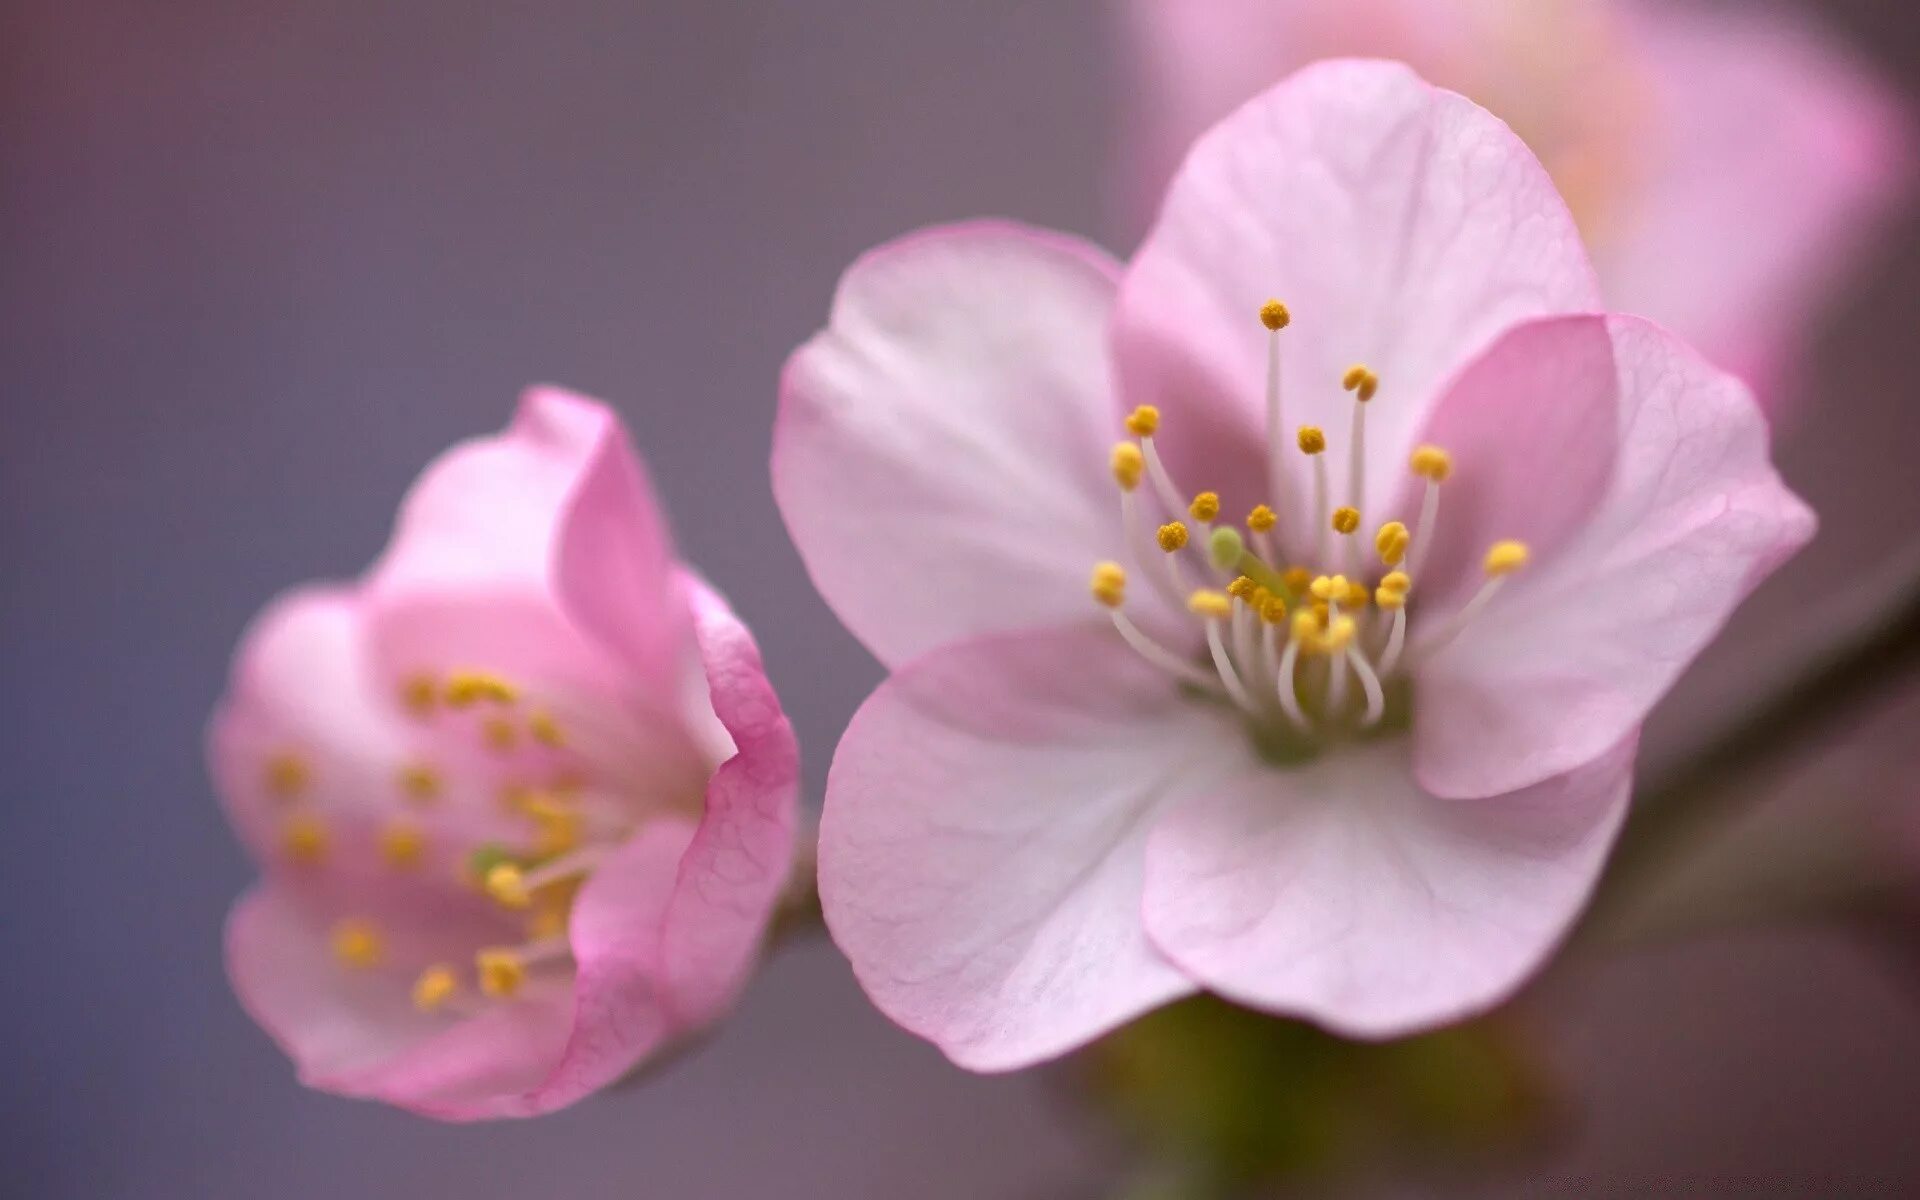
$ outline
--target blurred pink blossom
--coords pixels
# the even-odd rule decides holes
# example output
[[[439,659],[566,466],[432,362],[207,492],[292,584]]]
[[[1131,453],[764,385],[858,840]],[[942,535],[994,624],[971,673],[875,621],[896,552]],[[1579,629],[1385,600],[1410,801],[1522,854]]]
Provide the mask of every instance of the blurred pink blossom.
[[[1132,63],[1122,191],[1142,220],[1194,135],[1273,82],[1318,57],[1357,55],[1403,59],[1438,85],[1461,91],[1510,123],[1546,164],[1582,227],[1611,309],[1655,319],[1752,384],[1770,407],[1821,303],[1909,180],[1910,132],[1902,107],[1854,55],[1789,10],[1766,4],[1705,5],[1695,0],[1128,0],[1127,17]]]
[[[1625,807],[1641,719],[1752,586],[1811,535],[1814,520],[1771,469],[1766,424],[1745,387],[1645,320],[1605,315],[1572,218],[1537,161],[1498,119],[1394,63],[1339,61],[1307,68],[1201,137],[1170,189],[1158,226],[1129,266],[1065,236],[987,222],[923,231],[871,252],[841,279],[828,326],[788,361],[772,458],[776,499],[816,584],[844,622],[893,673],[854,717],[831,767],[820,847],[820,894],[831,931],[879,1008],[968,1068],[1010,1070],[1065,1051],[1165,1000],[1201,989],[1361,1037],[1393,1036],[1486,1009],[1539,965],[1588,895]]]
[[[507,431],[453,448],[427,469],[405,503],[389,549],[359,584],[306,586],[273,603],[247,633],[209,734],[210,764],[232,820],[266,876],[235,908],[226,931],[229,970],[243,1005],[293,1058],[308,1085],[452,1119],[531,1115],[575,1102],[726,1011],[750,972],[794,852],[797,746],[749,634],[720,597],[677,561],[643,468],[611,412],[580,396],[530,390]]]

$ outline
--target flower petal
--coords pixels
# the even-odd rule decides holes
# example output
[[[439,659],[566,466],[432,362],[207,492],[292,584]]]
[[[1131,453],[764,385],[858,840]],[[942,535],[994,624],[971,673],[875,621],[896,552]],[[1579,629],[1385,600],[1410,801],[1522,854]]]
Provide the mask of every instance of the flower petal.
[[[472,1018],[456,1021],[415,1011],[407,979],[392,970],[349,971],[334,960],[329,943],[330,921],[351,910],[354,899],[343,888],[321,897],[268,882],[257,887],[237,904],[228,922],[226,946],[229,973],[243,1006],[296,1063],[304,1084],[338,1094],[374,1098],[432,1115],[448,1116],[493,1097],[534,1087],[552,1071],[570,1025],[565,993],[489,1007]],[[417,905],[385,905],[378,918],[398,957],[424,965],[450,946],[455,954],[482,942],[486,921],[448,922],[446,913]]]
[[[941,648],[899,670],[861,707],[839,746],[829,780],[820,843],[820,893],[829,928],[872,1001],[897,1023],[937,1044],[955,1063],[978,1071],[1010,1070],[1053,1057],[1193,987],[1148,946],[1139,922],[1142,852],[1152,815],[1193,775],[1206,773],[1216,755],[1233,752],[1240,735],[1234,722],[1188,700],[1108,634],[1055,630],[978,639]]]
[[[733,747],[707,785],[703,817],[682,861],[665,921],[663,956],[675,1019],[690,1026],[704,1024],[729,1008],[757,957],[770,919],[793,867],[798,819],[799,752],[794,732],[768,679],[753,637],[722,597],[702,581],[690,578],[686,585],[693,598],[695,631],[700,646],[708,701]]]
[[[1615,454],[1619,377],[1606,318],[1597,316],[1564,316],[1531,320],[1512,327],[1448,383],[1418,441],[1447,449],[1454,471],[1444,485],[1436,529],[1430,533],[1417,586],[1422,620],[1430,622],[1458,607],[1483,581],[1484,552],[1496,541],[1515,538],[1529,545],[1535,566],[1543,566],[1589,520],[1611,477]],[[1403,468],[1398,473],[1406,492],[1393,510],[1414,529],[1426,482]]]
[[[262,862],[277,858],[273,837],[293,795],[340,816],[373,816],[390,809],[392,770],[405,753],[399,715],[378,689],[364,645],[363,609],[355,593],[342,586],[311,586],[290,592],[271,603],[251,624],[236,651],[229,688],[208,727],[208,766],[236,828]],[[297,764],[298,786],[273,787],[273,764],[282,758]]]
[[[1478,1013],[1505,998],[1544,961],[1586,899],[1627,805],[1636,740],[1630,738],[1585,767],[1511,794],[1470,801],[1440,800],[1421,791],[1412,780],[1407,744],[1401,739],[1331,756],[1288,774],[1258,767],[1172,810],[1155,829],[1147,851],[1145,920],[1154,944],[1198,981],[1236,1002],[1310,1020],[1349,1037],[1384,1038],[1410,1033]]]
[[[1423,786],[1446,796],[1493,795],[1525,787],[1589,761],[1628,734],[1758,582],[1813,535],[1812,512],[1781,483],[1769,460],[1767,424],[1743,384],[1713,368],[1670,335],[1635,317],[1608,320],[1618,371],[1617,455],[1606,487],[1587,524],[1548,562],[1522,571],[1454,641],[1418,668],[1415,716],[1417,768]]]
[[[1654,117],[1640,147],[1647,157],[1621,230],[1595,247],[1612,308],[1653,317],[1675,331],[1720,365],[1751,381],[1765,404],[1792,349],[1805,344],[1808,317],[1912,180],[1912,128],[1897,99],[1855,54],[1782,6],[1635,5],[1634,29]]]
[[[871,252],[853,265],[839,284],[828,327],[792,355],[783,375],[772,462],[775,494],[784,518],[817,588],[851,631],[883,662],[896,665],[941,642],[985,632],[1046,625],[1087,613],[1086,574],[1092,563],[1118,550],[1117,499],[1107,466],[1111,441],[1121,434],[1104,341],[1117,267],[1091,245],[1009,224],[983,222],[921,231]]]
[[[1237,426],[1245,439],[1263,440],[1265,338],[1255,313],[1268,295],[1284,299],[1294,318],[1282,337],[1285,422],[1319,424],[1343,442],[1353,403],[1338,385],[1348,365],[1366,362],[1382,380],[1368,416],[1369,481],[1363,512],[1375,512],[1394,490],[1412,437],[1446,377],[1505,328],[1530,316],[1598,309],[1597,288],[1571,218],[1539,162],[1503,123],[1458,95],[1432,88],[1403,66],[1376,62],[1332,61],[1308,67],[1238,110],[1197,142],[1172,185],[1158,222],[1125,276],[1117,306],[1115,348],[1126,399],[1167,408],[1163,439],[1177,470],[1198,469],[1224,426]],[[1199,444],[1181,441],[1187,423],[1205,430]]]

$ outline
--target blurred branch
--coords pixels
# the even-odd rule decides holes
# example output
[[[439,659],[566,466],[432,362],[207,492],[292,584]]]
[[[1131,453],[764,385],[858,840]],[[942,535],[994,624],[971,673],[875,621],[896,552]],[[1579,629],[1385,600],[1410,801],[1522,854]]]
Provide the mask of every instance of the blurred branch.
[[[1640,791],[1586,925],[1607,926],[1645,883],[1700,836],[1723,823],[1785,768],[1847,728],[1920,665],[1920,544],[1903,553],[1880,580],[1856,593],[1839,611],[1822,614],[1822,627],[1840,631],[1813,657],[1679,767]]]

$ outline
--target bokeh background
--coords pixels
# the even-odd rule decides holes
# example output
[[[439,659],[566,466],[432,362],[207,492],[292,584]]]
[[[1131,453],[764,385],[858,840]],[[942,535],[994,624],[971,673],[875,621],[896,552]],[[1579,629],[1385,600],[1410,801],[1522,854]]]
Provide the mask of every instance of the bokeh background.
[[[1116,240],[1107,184],[1123,81],[1113,13],[1092,0],[588,3],[7,1],[0,5],[0,635],[0,1194],[27,1197],[471,1197],[1046,1197],[1083,1194],[1114,1158],[1040,1077],[972,1078],[876,1015],[824,941],[782,951],[718,1041],[650,1083],[534,1123],[454,1128],[307,1092],[227,993],[218,955],[221,917],[250,874],[208,791],[198,741],[241,625],[270,594],[305,577],[354,574],[382,544],[394,504],[418,466],[450,440],[501,425],[524,382],[551,379],[610,399],[648,452],[684,543],[754,624],[801,733],[816,798],[835,737],[879,672],[812,594],[772,505],[764,468],[778,364],[821,320],[838,270],[870,244],[929,221],[996,213]],[[1620,960],[1563,984],[1554,1053],[1583,1096],[1583,1118],[1548,1155],[1512,1167],[1501,1194],[1638,1195],[1724,1184],[1745,1194],[1920,1194],[1920,976],[1852,934],[1811,929],[1722,939]],[[1728,710],[1806,624],[1807,605],[1920,528],[1920,361],[1914,354],[1920,224],[1905,223],[1820,330],[1819,394],[1779,448],[1786,474],[1826,516],[1823,539],[1767,589],[1662,711],[1651,753],[1666,756]],[[1876,0],[1835,0],[1819,6],[1910,93],[1920,86],[1920,8]]]

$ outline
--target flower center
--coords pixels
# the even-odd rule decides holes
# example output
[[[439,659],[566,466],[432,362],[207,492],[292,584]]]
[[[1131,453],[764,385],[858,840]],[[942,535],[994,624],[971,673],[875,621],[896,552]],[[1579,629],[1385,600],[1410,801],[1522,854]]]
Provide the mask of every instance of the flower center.
[[[1101,562],[1092,569],[1091,590],[1123,639],[1142,657],[1201,696],[1239,709],[1264,754],[1280,762],[1310,757],[1332,741],[1403,724],[1412,669],[1470,624],[1529,554],[1518,541],[1497,541],[1483,558],[1485,580],[1475,595],[1449,618],[1409,639],[1410,610],[1439,518],[1442,486],[1452,474],[1452,457],[1438,446],[1422,445],[1411,454],[1410,469],[1425,485],[1415,526],[1391,519],[1374,528],[1370,548],[1363,545],[1366,413],[1379,391],[1379,378],[1364,364],[1348,369],[1339,383],[1353,397],[1343,486],[1336,496],[1328,464],[1329,438],[1319,426],[1301,426],[1287,437],[1281,383],[1281,332],[1291,320],[1284,304],[1270,299],[1259,313],[1269,333],[1266,392],[1268,485],[1273,502],[1256,505],[1239,525],[1219,521],[1221,502],[1216,492],[1185,493],[1176,484],[1153,443],[1162,415],[1150,405],[1137,408],[1125,421],[1129,438],[1114,445],[1110,466],[1119,490],[1123,543],[1138,573],[1174,608],[1196,622],[1204,650],[1189,657],[1146,632],[1127,612],[1128,569],[1118,562]]]
[[[423,758],[399,762],[393,767],[392,813],[381,824],[373,847],[386,871],[416,876],[437,860],[500,914],[520,924],[524,940],[475,943],[469,971],[447,961],[406,962],[389,947],[389,933],[368,915],[343,918],[331,930],[331,951],[343,970],[413,972],[412,1000],[422,1012],[469,1015],[488,1002],[509,1000],[533,988],[569,986],[573,966],[567,928],[575,896],[605,856],[632,832],[634,818],[619,798],[593,786],[591,766],[551,710],[526,702],[519,686],[498,673],[462,669],[440,676],[421,674],[406,680],[398,699],[412,719],[451,739],[441,744],[456,752],[465,739],[479,752],[452,770]],[[318,767],[298,750],[280,750],[261,765],[266,792],[285,809],[280,828],[282,854],[296,870],[322,870],[337,852],[330,822],[312,801]]]

